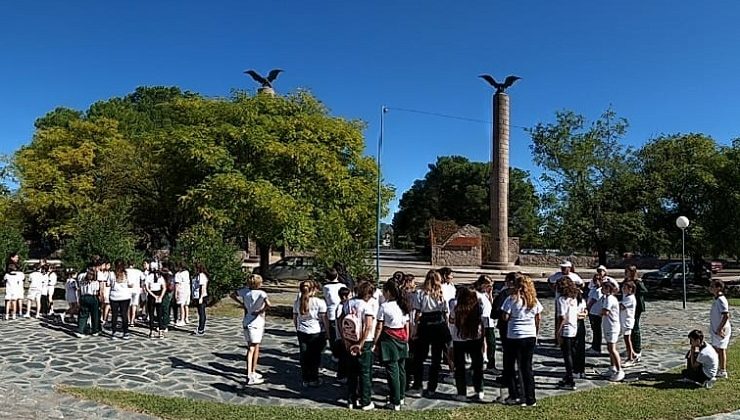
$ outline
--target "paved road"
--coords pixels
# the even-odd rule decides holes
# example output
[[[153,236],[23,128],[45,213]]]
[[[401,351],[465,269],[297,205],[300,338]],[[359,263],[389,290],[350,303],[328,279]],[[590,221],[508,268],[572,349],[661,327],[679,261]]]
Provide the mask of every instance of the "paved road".
[[[70,332],[71,326],[35,320],[0,321],[0,398],[0,418],[9,418],[2,414],[13,413],[14,418],[74,417],[79,418],[130,418],[130,414],[53,393],[53,387],[58,384],[108,387],[161,395],[178,396],[240,404],[261,404],[321,407],[343,406],[345,391],[335,380],[331,368],[324,371],[324,384],[321,388],[303,389],[300,383],[297,342],[292,327],[286,319],[270,318],[260,362],[267,383],[254,387],[244,387],[243,359],[244,347],[239,319],[217,318],[210,320],[206,337],[196,337],[183,330],[171,331],[166,339],[148,339],[142,326],[136,328],[131,341],[112,340],[107,337],[74,338]],[[643,319],[644,339],[643,364],[627,370],[627,380],[638,380],[683,364],[687,330],[696,327],[707,329],[709,303],[691,303],[688,310],[682,311],[680,302],[660,301],[651,303]],[[565,393],[554,386],[563,374],[560,352],[547,339],[552,337],[552,299],[543,299],[547,312],[544,317],[542,340],[535,357],[538,398]],[[458,407],[465,404],[453,400],[454,386],[448,381],[440,386],[438,400],[406,398],[410,409]],[[607,385],[594,371],[608,367],[608,357],[587,359],[588,379],[578,381],[579,390]],[[374,383],[374,400],[380,405],[387,394],[382,372],[377,369]],[[486,375],[485,390],[489,401],[499,395],[499,389],[493,387],[492,376]],[[331,364],[327,353],[325,360],[327,366]]]

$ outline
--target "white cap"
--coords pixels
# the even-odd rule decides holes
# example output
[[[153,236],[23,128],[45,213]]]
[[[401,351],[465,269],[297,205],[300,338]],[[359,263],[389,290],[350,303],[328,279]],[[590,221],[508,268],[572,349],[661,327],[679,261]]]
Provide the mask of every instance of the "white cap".
[[[561,268],[566,268],[564,267],[572,268],[572,263],[569,261],[562,261],[560,265]]]
[[[606,272],[608,271],[606,267],[603,265],[599,265],[596,269],[597,271],[602,270]]]

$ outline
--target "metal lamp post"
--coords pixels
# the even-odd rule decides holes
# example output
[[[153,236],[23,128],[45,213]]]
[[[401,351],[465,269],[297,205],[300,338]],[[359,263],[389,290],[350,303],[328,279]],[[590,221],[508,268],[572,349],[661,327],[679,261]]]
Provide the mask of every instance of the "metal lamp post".
[[[683,309],[686,309],[687,292],[686,289],[686,277],[687,273],[686,271],[685,248],[685,232],[686,228],[691,224],[688,218],[684,216],[681,216],[676,219],[676,225],[682,232],[682,254],[683,276],[682,280],[683,284]]]
[[[378,141],[377,156],[377,167],[378,171],[377,178],[377,201],[376,224],[376,255],[375,259],[376,265],[376,282],[379,287],[380,284],[380,264],[379,259],[381,235],[381,189],[382,185],[381,166],[381,161],[382,147],[384,136],[384,115],[388,112],[388,108],[385,105],[381,106],[380,133]]]

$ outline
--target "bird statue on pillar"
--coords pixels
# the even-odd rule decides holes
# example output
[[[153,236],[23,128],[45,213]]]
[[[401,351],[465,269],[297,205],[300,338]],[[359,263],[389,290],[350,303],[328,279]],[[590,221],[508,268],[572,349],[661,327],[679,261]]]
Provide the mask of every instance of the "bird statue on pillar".
[[[278,76],[284,70],[278,69],[274,69],[269,72],[267,77],[262,76],[254,70],[248,70],[243,73],[249,75],[252,79],[261,84],[261,86],[258,90],[258,92],[268,93],[269,94],[274,95],[274,91],[272,83]]]
[[[496,89],[496,93],[505,93],[506,89],[512,86],[516,81],[521,79],[520,77],[512,75],[508,76],[503,83],[498,83],[491,75],[487,74],[483,74],[478,76],[483,79]]]

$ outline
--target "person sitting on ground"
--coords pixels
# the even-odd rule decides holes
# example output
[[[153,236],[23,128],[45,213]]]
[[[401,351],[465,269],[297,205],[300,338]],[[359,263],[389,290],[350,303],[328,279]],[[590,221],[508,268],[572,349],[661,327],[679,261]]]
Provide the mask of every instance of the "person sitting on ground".
[[[684,379],[694,382],[706,388],[711,388],[716,381],[716,374],[718,370],[719,362],[719,357],[713,346],[708,345],[704,340],[704,336],[701,330],[695,329],[688,334],[690,348],[686,355],[687,363],[687,367],[682,372]]]

